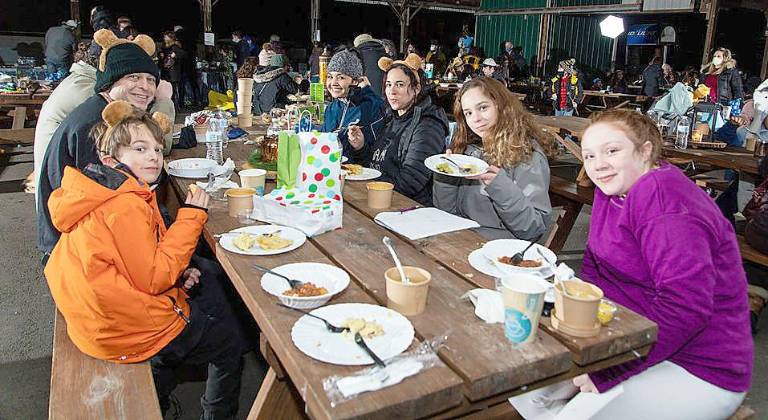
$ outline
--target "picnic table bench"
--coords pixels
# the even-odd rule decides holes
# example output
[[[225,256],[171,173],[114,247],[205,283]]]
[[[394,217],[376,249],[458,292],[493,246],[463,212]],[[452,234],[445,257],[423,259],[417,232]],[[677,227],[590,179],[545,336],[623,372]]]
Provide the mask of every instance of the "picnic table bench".
[[[241,226],[236,219],[228,216],[225,202],[212,201],[204,236],[260,328],[263,340],[262,349],[267,349],[271,368],[248,418],[265,418],[284,414],[287,406],[312,418],[457,417],[476,413],[508,416],[513,412],[506,399],[522,392],[627,361],[647,353],[656,337],[656,324],[625,308],[620,308],[620,316],[593,339],[576,339],[557,334],[544,321],[535,342],[517,348],[509,344],[500,325],[487,324],[475,316],[472,304],[458,298],[475,287],[494,287],[494,279],[475,270],[467,263],[467,255],[487,241],[474,231],[459,231],[412,242],[372,222],[378,210],[368,209],[363,182],[346,181],[343,228],[311,238],[301,247],[289,253],[263,257],[254,257],[227,252],[217,244],[212,236]],[[274,297],[261,290],[260,274],[250,266],[255,262],[270,268],[293,262],[321,262],[337,266],[348,272],[352,280],[344,292],[334,297],[330,303],[359,302],[386,305],[384,271],[393,265],[380,239],[385,235],[391,236],[403,263],[424,268],[432,274],[428,306],[424,313],[410,317],[418,341],[446,335],[447,343],[437,352],[443,364],[408,378],[398,385],[361,395],[350,401],[331,406],[321,381],[331,375],[347,375],[360,368],[324,364],[310,358],[296,348],[291,339],[290,331],[300,314],[276,305]],[[181,201],[191,180],[172,177],[169,201]],[[226,152],[239,166],[254,147],[231,142]],[[173,151],[172,158],[204,156],[204,147]],[[410,199],[395,193],[391,210],[414,204]]]
[[[72,342],[68,336],[66,322],[60,312],[56,310],[54,325],[53,347],[49,404],[49,420],[90,419],[118,419],[122,420],[143,419],[162,419],[151,370],[148,362],[133,364],[118,364],[95,359],[81,352]]]

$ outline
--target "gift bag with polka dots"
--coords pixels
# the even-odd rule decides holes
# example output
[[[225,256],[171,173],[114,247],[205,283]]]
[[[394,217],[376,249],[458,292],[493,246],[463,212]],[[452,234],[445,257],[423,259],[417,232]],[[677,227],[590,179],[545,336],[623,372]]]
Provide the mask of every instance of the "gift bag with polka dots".
[[[303,132],[298,133],[301,150],[301,160],[297,171],[296,188],[304,190],[320,199],[328,199],[341,201],[341,156],[342,150],[335,133]]]

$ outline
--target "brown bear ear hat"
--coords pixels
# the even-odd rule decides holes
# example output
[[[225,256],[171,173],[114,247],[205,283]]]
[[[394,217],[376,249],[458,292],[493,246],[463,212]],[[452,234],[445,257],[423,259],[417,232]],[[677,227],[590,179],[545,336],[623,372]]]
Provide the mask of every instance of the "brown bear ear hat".
[[[155,55],[156,47],[155,42],[148,36],[143,34],[137,35],[133,41],[125,39],[119,38],[109,29],[99,29],[94,35],[94,41],[103,48],[99,59],[99,70],[104,72],[106,68],[106,61],[109,50],[115,46],[123,44],[132,43],[137,45],[151,57]]]
[[[111,128],[133,115],[136,110],[134,106],[127,101],[117,100],[108,104],[102,112],[102,117],[108,128]],[[152,118],[158,125],[163,133],[164,134],[168,134],[171,130],[172,125],[171,124],[170,119],[166,114],[159,112],[152,113]]]
[[[421,69],[422,61],[420,57],[416,54],[410,52],[404,60],[393,60],[388,57],[381,57],[378,61],[378,66],[383,72],[388,72],[392,65],[397,64],[402,64],[409,68],[416,76],[417,80],[419,80],[418,70]]]

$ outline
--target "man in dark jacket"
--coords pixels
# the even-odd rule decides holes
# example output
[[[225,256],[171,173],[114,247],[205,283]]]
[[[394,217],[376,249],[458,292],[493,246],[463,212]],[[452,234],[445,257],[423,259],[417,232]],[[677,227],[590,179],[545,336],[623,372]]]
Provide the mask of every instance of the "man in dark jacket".
[[[361,34],[354,39],[354,47],[360,51],[362,57],[364,74],[367,77],[374,92],[382,96],[383,94],[383,73],[378,66],[378,59],[386,55],[384,47],[380,41],[373,38],[368,34]]]
[[[253,77],[255,82],[253,88],[253,109],[256,114],[269,113],[275,107],[283,108],[289,102],[287,98],[287,94],[296,94],[299,90],[299,86],[286,71],[285,66],[285,60],[283,55],[273,55],[270,60],[270,65],[256,73]]]
[[[249,54],[249,47],[246,42],[243,38],[243,33],[240,31],[234,31],[232,34],[232,40],[234,44],[235,61],[237,65],[238,69],[242,66]]]
[[[52,191],[61,186],[61,181],[65,166],[72,166],[81,170],[91,163],[100,163],[99,156],[90,133],[93,126],[102,119],[101,113],[109,102],[120,99],[125,100],[146,111],[153,100],[170,99],[170,86],[163,89],[163,98],[156,96],[159,80],[159,69],[150,56],[154,53],[154,42],[143,34],[136,39],[152,51],[146,51],[137,43],[121,40],[101,51],[104,66],[97,69],[94,95],[76,108],[65,118],[54,133],[43,160],[39,184],[37,224],[38,232],[37,247],[48,256],[58,241],[60,234],[53,226],[47,203]]]
[[[77,27],[77,23],[73,20],[69,20],[59,25],[48,29],[45,36],[45,59],[49,73],[55,73],[60,72],[65,75],[68,73],[73,60],[73,56],[76,46],[76,40],[73,31]]]
[[[655,97],[659,95],[659,88],[665,84],[661,62],[661,57],[657,56],[654,56],[650,63],[642,72],[643,84],[643,95],[650,97]]]

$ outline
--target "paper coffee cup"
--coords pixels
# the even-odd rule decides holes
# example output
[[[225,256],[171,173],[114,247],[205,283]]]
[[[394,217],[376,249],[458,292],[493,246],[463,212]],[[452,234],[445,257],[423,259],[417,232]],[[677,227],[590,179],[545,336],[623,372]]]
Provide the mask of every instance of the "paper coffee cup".
[[[226,195],[228,200],[228,214],[232,217],[238,217],[243,210],[253,210],[253,198],[256,193],[256,190],[252,188],[234,188],[226,191]]]
[[[264,195],[265,182],[266,176],[266,170],[260,169],[247,169],[239,172],[240,179],[242,188],[251,188],[255,190],[257,195],[262,196]]]
[[[389,208],[391,204],[394,186],[393,184],[386,182],[367,182],[368,198],[368,207],[375,209],[382,209]]]
[[[396,267],[391,268],[385,271],[387,303],[387,307],[407,316],[417,315],[424,311],[427,303],[428,291],[428,287],[431,280],[431,274],[427,271],[420,268],[408,266],[404,266],[403,269],[407,278],[411,281],[407,283],[402,283],[399,272]]]
[[[247,91],[251,92],[254,84],[254,79],[252,78],[238,78],[238,92]]]
[[[542,310],[546,291],[551,287],[550,283],[536,276],[523,274],[501,278],[502,292],[505,311],[504,329],[506,338],[514,344],[523,344],[528,343],[535,339]]]
[[[252,114],[249,112],[244,112],[246,113],[239,114],[237,118],[238,126],[242,128],[247,128],[252,126],[253,122]]]

